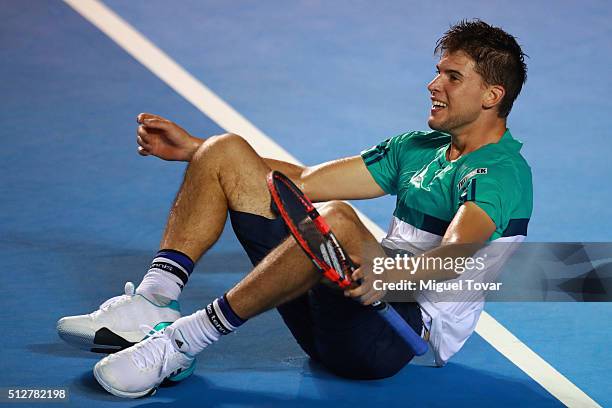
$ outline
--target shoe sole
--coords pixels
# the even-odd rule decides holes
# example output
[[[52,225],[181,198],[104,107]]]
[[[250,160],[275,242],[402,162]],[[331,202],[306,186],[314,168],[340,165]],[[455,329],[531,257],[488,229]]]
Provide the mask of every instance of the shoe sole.
[[[185,370],[164,379],[161,383],[156,385],[153,387],[141,392],[131,392],[119,391],[108,384],[103,380],[98,368],[98,364],[94,365],[93,373],[96,380],[106,391],[113,395],[124,398],[130,398],[134,399],[154,395],[156,392],[159,385],[167,381],[174,382],[180,382],[194,373],[196,360],[194,359],[189,367]]]

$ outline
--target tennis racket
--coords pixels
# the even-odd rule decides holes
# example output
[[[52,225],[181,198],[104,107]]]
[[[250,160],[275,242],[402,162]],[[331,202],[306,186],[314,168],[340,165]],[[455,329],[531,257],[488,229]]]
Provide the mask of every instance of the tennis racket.
[[[267,183],[274,205],[294,238],[302,249],[326,278],[341,288],[347,288],[352,282],[350,277],[355,267],[334,235],[326,221],[318,212],[312,203],[290,179],[278,171],[271,171],[267,177]],[[392,307],[386,303],[378,301],[371,305],[405,342],[414,354],[418,356],[425,354],[428,348],[427,343],[418,335],[414,331]]]

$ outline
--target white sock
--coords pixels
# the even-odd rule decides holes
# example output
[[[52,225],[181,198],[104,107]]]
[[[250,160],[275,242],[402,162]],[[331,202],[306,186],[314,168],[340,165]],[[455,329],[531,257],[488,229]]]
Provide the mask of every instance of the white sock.
[[[235,314],[227,301],[226,295],[216,299],[204,309],[183,317],[174,322],[169,328],[172,328],[168,333],[177,349],[190,355],[194,356],[200,352],[209,345],[215,342],[223,335],[231,333],[246,321]]]
[[[193,270],[194,266],[194,262],[186,255],[179,251],[167,249],[163,249],[158,252],[153,260],[149,269],[142,281],[136,290],[136,293],[141,294],[150,299],[154,295],[160,295],[171,300],[177,300],[187,282],[189,277]]]

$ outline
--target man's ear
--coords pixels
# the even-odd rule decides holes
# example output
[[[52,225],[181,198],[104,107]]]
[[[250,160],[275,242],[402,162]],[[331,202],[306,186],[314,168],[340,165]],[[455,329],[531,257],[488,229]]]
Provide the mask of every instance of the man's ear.
[[[490,109],[494,107],[500,103],[503,98],[505,94],[505,90],[503,86],[499,85],[492,85],[488,86],[483,101],[483,109]]]

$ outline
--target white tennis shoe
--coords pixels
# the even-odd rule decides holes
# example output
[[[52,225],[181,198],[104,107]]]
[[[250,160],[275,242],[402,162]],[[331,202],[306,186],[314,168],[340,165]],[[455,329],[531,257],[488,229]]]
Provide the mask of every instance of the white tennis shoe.
[[[177,301],[164,301],[160,299],[149,299],[139,294],[135,294],[134,285],[128,281],[125,286],[124,295],[111,298],[102,304],[98,310],[86,315],[63,317],[57,322],[57,330],[60,337],[68,343],[82,349],[98,352],[112,353],[131,346],[144,338],[141,325],[151,326],[155,330],[159,330],[169,325],[180,317],[180,307]]]
[[[180,350],[181,346],[188,346],[179,331],[170,326],[156,332],[150,328],[145,329],[151,335],[138,344],[114,354],[108,355],[97,363],[93,370],[94,375],[99,384],[111,394],[125,398],[136,398],[154,394],[158,386],[165,380],[180,381],[192,374],[195,367],[195,358]]]

